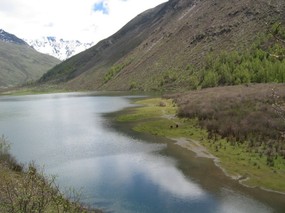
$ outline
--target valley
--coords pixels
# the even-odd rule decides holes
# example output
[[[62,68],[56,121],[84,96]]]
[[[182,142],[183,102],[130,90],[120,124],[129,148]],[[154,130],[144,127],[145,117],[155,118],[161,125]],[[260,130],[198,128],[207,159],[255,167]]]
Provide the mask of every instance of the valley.
[[[222,211],[255,212],[281,212],[284,208],[284,195],[255,188],[245,187],[238,182],[245,179],[244,175],[252,180],[256,181],[254,174],[258,170],[265,178],[259,183],[253,182],[253,186],[262,186],[268,188],[268,183],[272,183],[281,190],[283,181],[277,177],[285,170],[276,162],[273,167],[269,167],[257,156],[247,153],[242,154],[246,146],[239,145],[233,146],[225,141],[218,139],[215,143],[224,146],[216,152],[213,139],[208,139],[208,132],[200,128],[197,120],[179,118],[175,116],[177,108],[171,100],[154,99],[142,100],[142,96],[111,94],[96,92],[80,93],[67,93],[0,97],[1,105],[0,127],[4,134],[13,144],[10,151],[21,163],[35,161],[40,169],[44,164],[46,178],[56,174],[55,183],[64,188],[71,187],[82,192],[81,202],[86,206],[100,209],[104,212],[174,212],[184,212],[188,209],[198,212],[202,211],[218,213]],[[219,165],[227,171],[230,176],[239,175],[237,181],[230,178],[218,167],[214,163],[205,150],[201,150],[201,145],[206,147],[214,155],[220,159]],[[0,170],[5,172],[6,178],[2,186],[6,187],[6,180],[18,180],[14,176],[20,173],[7,171],[6,167],[0,166]],[[240,173],[246,162],[251,162],[246,168],[251,168],[251,172]],[[147,104],[142,108],[137,108],[137,104]],[[141,99],[134,105],[129,102]],[[1,191],[0,196],[5,196],[5,191]],[[34,189],[33,199],[37,199]],[[55,207],[62,204],[55,202]],[[193,146],[198,148],[192,152]],[[44,208],[44,212],[48,212],[48,208]],[[13,185],[8,185],[12,191]],[[254,162],[258,163],[259,170]],[[272,178],[265,175],[270,174]],[[276,173],[271,172],[276,169]]]
[[[283,212],[285,191],[285,38],[285,2],[281,0],[170,0],[138,15],[114,34],[81,52],[63,61],[39,53],[13,35],[0,30],[0,128],[13,144],[11,152],[20,162],[27,163],[34,160],[41,165],[45,165],[47,175],[57,174],[59,178],[56,183],[65,187],[73,186],[76,190],[83,188],[83,205],[109,212],[186,212],[190,209],[194,212],[265,212]],[[0,152],[0,168],[7,176],[0,175],[0,180],[15,179],[19,173],[7,169],[1,161]],[[56,47],[61,45],[51,37],[41,43],[35,42],[39,47],[50,41]],[[68,54],[74,52],[66,47]]]
[[[123,27],[115,34],[103,40],[91,48],[55,67],[43,76],[40,80],[40,84],[59,84],[72,90],[118,90],[161,91],[187,90],[203,87],[238,84],[244,83],[283,82],[283,77],[276,79],[262,79],[262,69],[258,75],[256,70],[265,65],[276,66],[276,70],[282,69],[284,60],[275,56],[283,55],[284,49],[283,37],[284,21],[284,14],[280,12],[285,7],[283,1],[275,0],[270,2],[263,0],[257,2],[252,0],[234,1],[217,1],[171,0],[139,15]],[[220,67],[223,60],[229,60],[226,64]],[[208,78],[219,82],[208,82]],[[212,63],[214,59],[218,59],[216,63]],[[220,77],[215,75],[230,75]],[[229,57],[223,57],[229,53]],[[216,72],[213,76],[212,71]],[[217,64],[219,60],[221,64]],[[272,77],[276,75],[272,73]]]
[[[3,30],[0,30],[0,65],[1,69],[0,76],[0,89],[5,89],[33,82],[37,80],[45,73],[55,65],[60,63],[60,61],[54,57],[42,54],[36,51],[32,48],[24,41],[20,39],[14,35],[8,33]]]

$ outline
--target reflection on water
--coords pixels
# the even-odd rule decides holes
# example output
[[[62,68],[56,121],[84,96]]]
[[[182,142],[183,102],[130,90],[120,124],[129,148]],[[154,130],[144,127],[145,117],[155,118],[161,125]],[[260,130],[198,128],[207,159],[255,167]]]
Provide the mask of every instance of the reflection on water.
[[[271,208],[255,199],[229,188],[221,188],[218,193],[208,191],[195,180],[181,172],[178,168],[177,161],[171,157],[159,154],[162,150],[167,149],[167,144],[155,144],[147,143],[139,139],[118,132],[108,126],[108,122],[101,114],[120,110],[130,105],[128,97],[110,97],[75,93],[71,94],[43,95],[19,97],[0,97],[0,131],[13,142],[13,152],[20,161],[27,162],[34,160],[40,165],[44,165],[47,173],[58,175],[58,182],[61,187],[74,187],[83,191],[83,201],[92,206],[101,208],[108,212],[218,212],[273,212]]]
[[[264,213],[273,212],[273,209],[270,208],[260,203],[259,203],[252,199],[244,195],[239,194],[229,189],[222,189],[222,192],[223,196],[219,207],[217,212],[226,213],[230,212],[232,213],[236,213],[253,212]]]
[[[147,207],[154,206],[156,201],[162,202],[170,198],[185,201],[202,199],[206,195],[199,186],[183,176],[174,166],[173,160],[166,158],[157,157],[150,153],[136,153],[132,154],[128,153],[120,155],[111,155],[79,160],[64,164],[58,167],[53,168],[52,173],[61,171],[60,182],[70,185],[80,187],[83,182],[90,187],[84,190],[88,200],[100,200],[113,201],[108,204],[108,210],[118,210],[115,212],[125,212],[127,209],[118,209],[118,205],[123,205],[131,206],[131,212],[138,211],[137,207],[133,204],[144,201],[144,206],[141,207],[144,213],[149,211],[143,210]],[[94,191],[97,198],[94,195]]]

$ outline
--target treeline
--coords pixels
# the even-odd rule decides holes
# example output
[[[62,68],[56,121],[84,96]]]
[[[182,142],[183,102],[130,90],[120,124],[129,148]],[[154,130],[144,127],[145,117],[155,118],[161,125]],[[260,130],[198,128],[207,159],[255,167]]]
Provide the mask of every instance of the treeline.
[[[271,82],[280,83],[285,83],[285,28],[279,23],[275,23],[267,35],[260,36],[252,45],[248,50],[232,51],[226,52],[224,51],[217,55],[217,53],[209,53],[206,58],[205,65],[201,68],[197,70],[190,66],[186,67],[189,71],[191,88],[194,89],[221,86],[235,85],[251,83],[267,83]]]

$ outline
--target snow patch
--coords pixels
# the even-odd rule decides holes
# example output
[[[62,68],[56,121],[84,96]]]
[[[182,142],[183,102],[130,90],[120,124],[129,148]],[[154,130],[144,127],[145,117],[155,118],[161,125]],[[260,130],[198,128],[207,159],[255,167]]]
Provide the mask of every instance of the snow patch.
[[[30,40],[26,39],[24,39],[29,45],[39,52],[53,56],[63,61],[93,46],[94,44],[93,42],[87,43],[83,43],[77,40],[65,40],[61,38],[59,39],[55,37],[51,36],[47,36],[49,37],[44,37],[37,39]]]

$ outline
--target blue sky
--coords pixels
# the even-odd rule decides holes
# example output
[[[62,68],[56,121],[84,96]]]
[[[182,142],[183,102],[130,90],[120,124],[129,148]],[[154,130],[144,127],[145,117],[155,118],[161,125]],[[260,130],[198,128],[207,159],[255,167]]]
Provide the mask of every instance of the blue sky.
[[[0,28],[21,38],[33,39],[42,37],[43,36],[53,36],[67,40],[75,39],[84,42],[97,42],[111,35],[117,31],[130,20],[140,13],[157,5],[167,1],[168,0],[70,0],[29,0],[25,1],[21,0],[0,0]]]
[[[94,6],[93,10],[96,12],[97,11],[104,13],[102,14],[107,14],[109,13],[108,4],[107,6],[106,2],[102,1],[101,2],[95,3]]]

